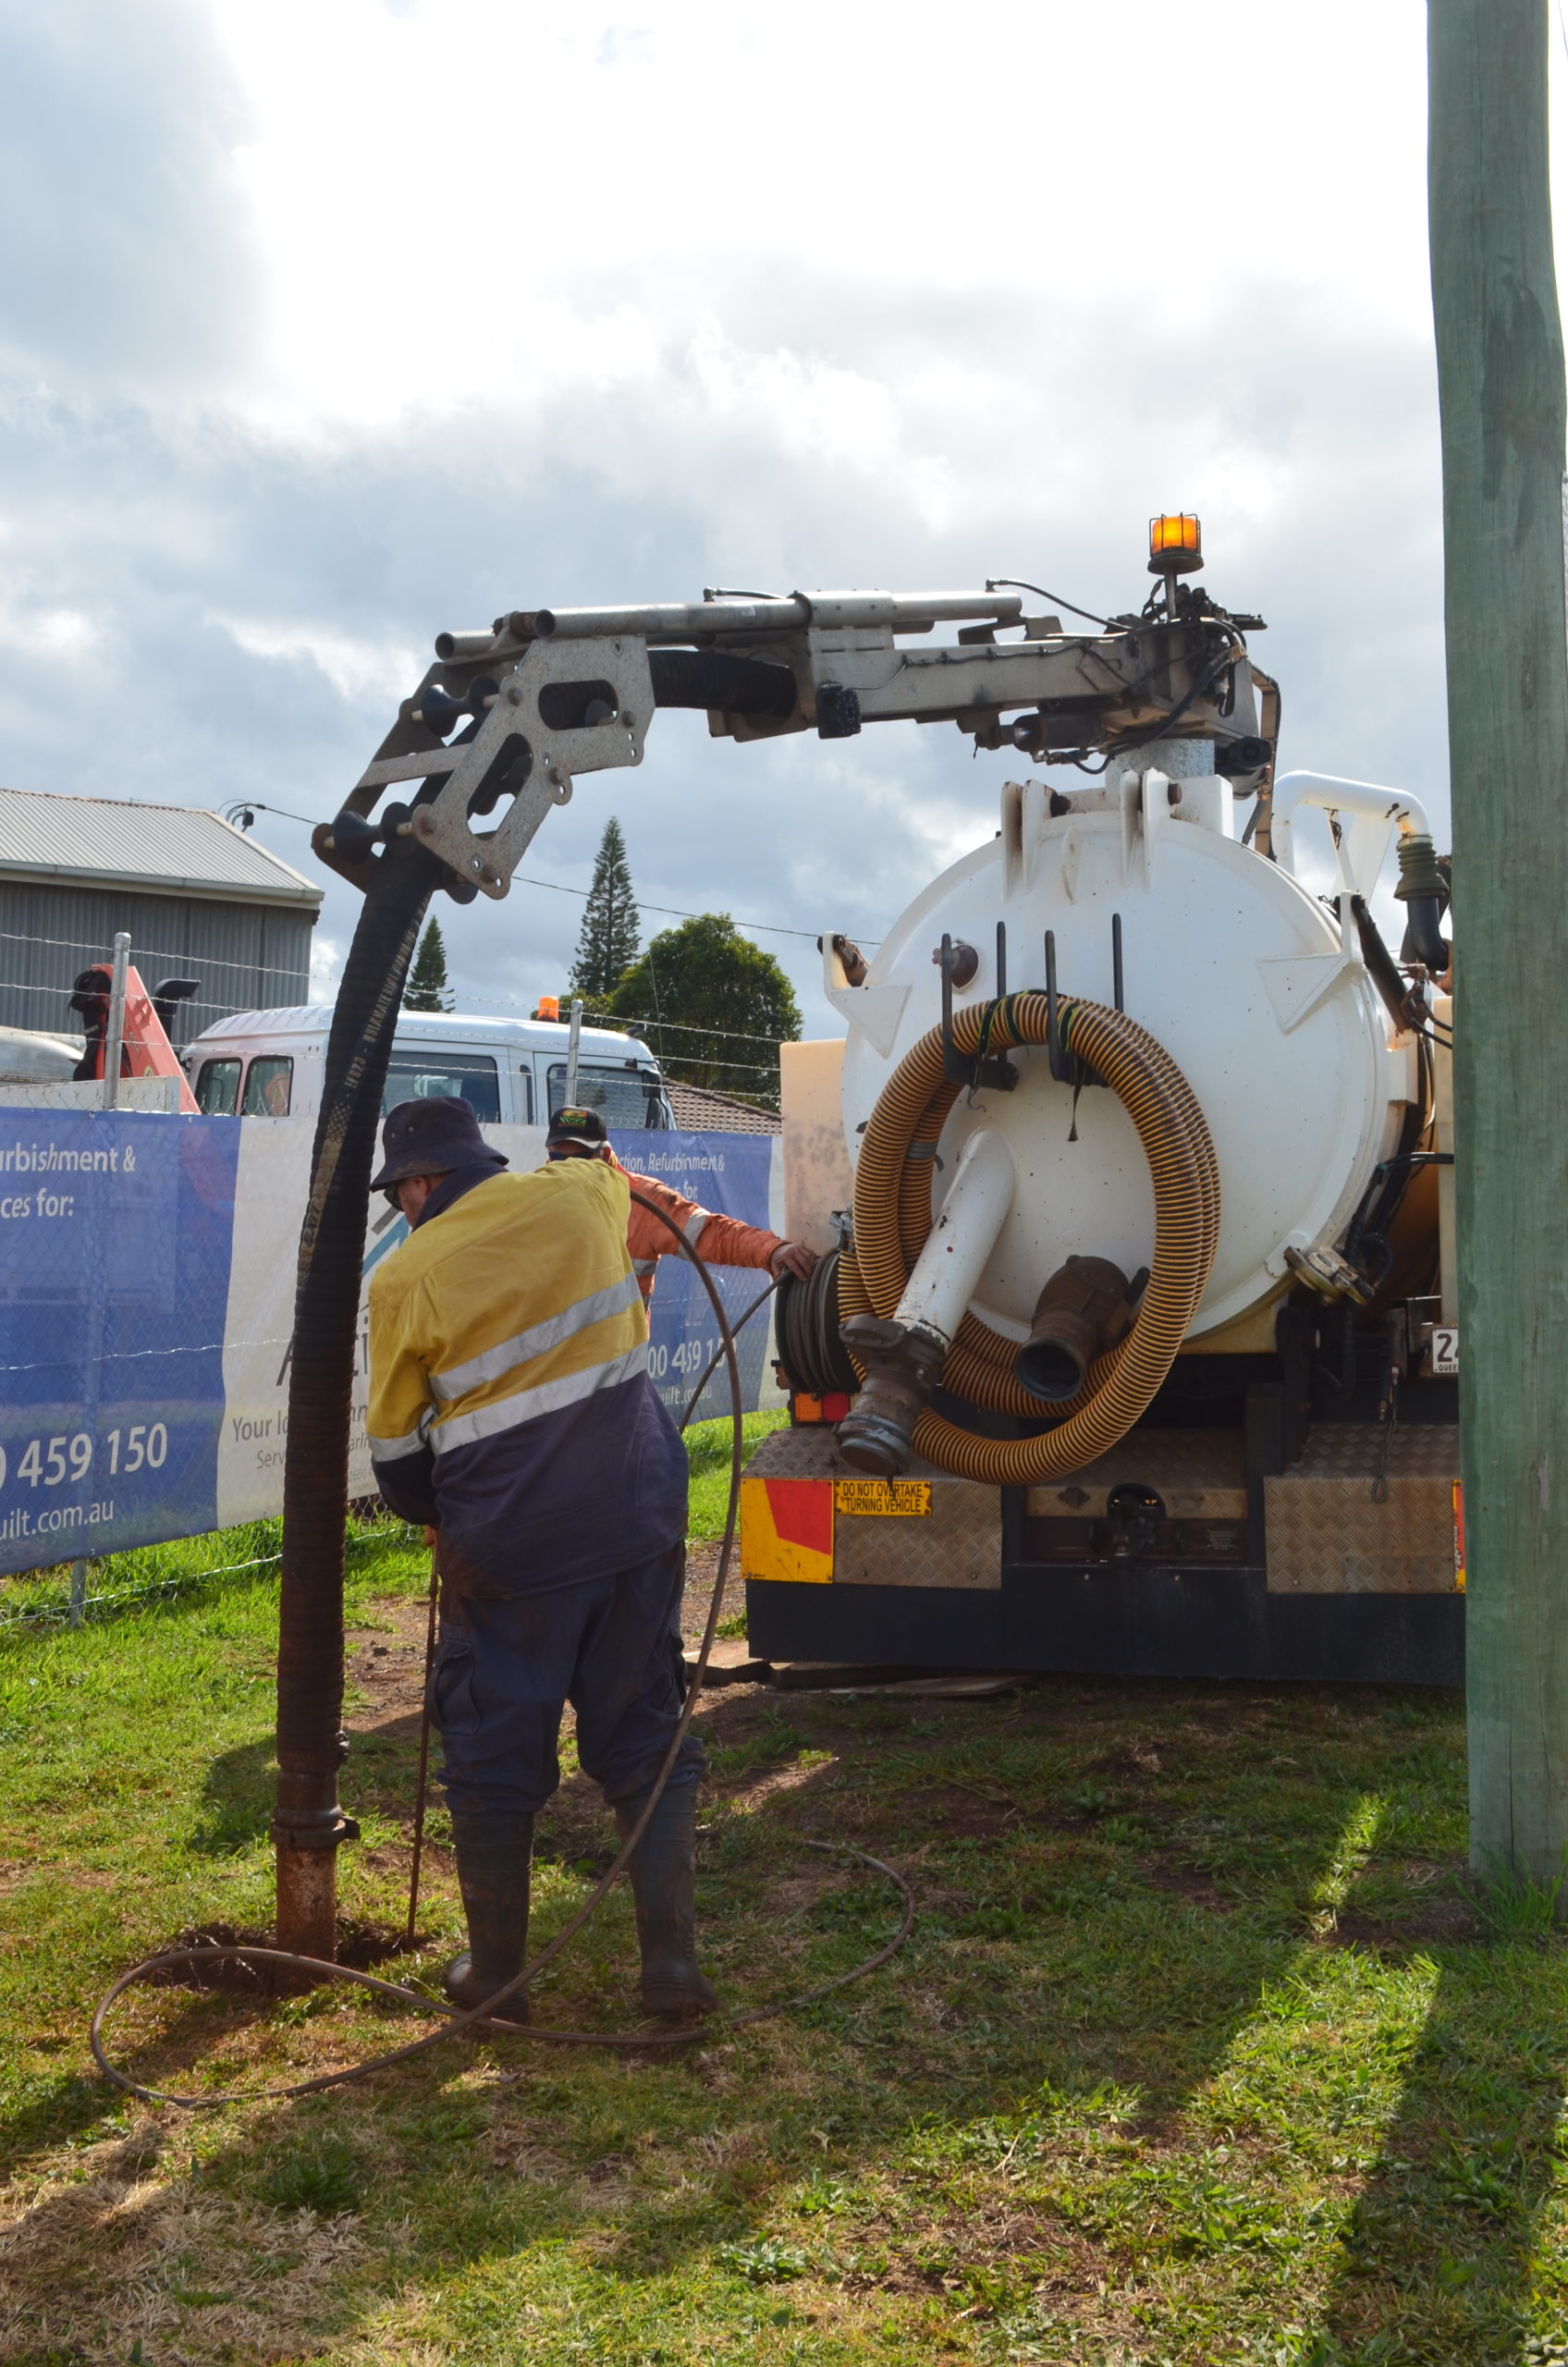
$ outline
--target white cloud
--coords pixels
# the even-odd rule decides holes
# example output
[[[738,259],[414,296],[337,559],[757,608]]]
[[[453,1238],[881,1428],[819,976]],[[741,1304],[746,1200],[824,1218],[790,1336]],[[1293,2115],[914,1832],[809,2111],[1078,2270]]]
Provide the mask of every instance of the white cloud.
[[[249,619],[215,613],[212,619],[241,650],[258,657],[292,664],[306,663],[316,668],[341,698],[355,707],[390,714],[424,670],[424,663],[411,648],[360,639],[337,632],[264,619]]]
[[[1285,684],[1286,761],[1415,785],[1443,811],[1439,500],[1425,255],[1423,10],[1418,0],[1283,0],[1239,18],[1142,0],[1088,11],[1058,0],[1002,0],[980,14],[799,6],[777,18],[696,0],[555,13],[506,1],[144,0],[142,44],[119,43],[109,0],[65,0],[0,40],[35,111],[11,191],[12,249],[55,259],[18,281],[0,362],[8,606],[0,617],[0,779],[215,803],[242,794],[309,816],[336,811],[443,627],[480,624],[513,605],[695,596],[704,583],[929,586],[1017,573],[1096,608],[1142,598],[1144,520],[1172,500],[1204,513],[1215,593],[1270,619],[1261,655]],[[949,727],[735,748],[666,715],[638,772],[587,777],[531,848],[523,871],[583,886],[605,817],[620,816],[640,894],[806,931],[773,938],[817,1024],[815,927],[878,936],[936,867],[993,831],[1005,757],[979,759]],[[521,882],[506,901],[442,914],[459,990],[532,1003],[563,981],[582,906]],[[313,876],[306,826],[263,815],[257,830]],[[322,945],[346,943],[357,899],[329,878]]]
[[[92,619],[78,609],[65,607],[30,610],[11,601],[0,602],[0,644],[30,657],[65,658],[81,655],[96,637]]]
[[[329,1001],[335,998],[347,951],[345,940],[325,935],[318,928],[313,936],[311,953],[309,993],[312,1000]]]

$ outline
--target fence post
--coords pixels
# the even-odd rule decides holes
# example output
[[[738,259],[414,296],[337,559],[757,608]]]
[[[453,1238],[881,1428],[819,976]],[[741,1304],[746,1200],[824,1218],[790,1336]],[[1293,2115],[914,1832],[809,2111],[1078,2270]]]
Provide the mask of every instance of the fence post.
[[[583,1006],[581,999],[573,998],[570,1003],[568,1044],[565,1101],[566,1107],[576,1107],[580,1040]],[[552,1113],[546,1111],[546,1122]]]
[[[102,1105],[107,1110],[117,1106],[123,1041],[130,937],[127,932],[117,932],[114,939],[112,978],[105,1035]]]

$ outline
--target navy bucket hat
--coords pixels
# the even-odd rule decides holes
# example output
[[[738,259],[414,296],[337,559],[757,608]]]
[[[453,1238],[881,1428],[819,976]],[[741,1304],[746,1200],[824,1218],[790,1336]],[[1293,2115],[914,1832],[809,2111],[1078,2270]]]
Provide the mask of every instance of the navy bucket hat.
[[[383,1133],[383,1165],[370,1184],[373,1191],[385,1191],[413,1176],[447,1173],[482,1163],[503,1169],[509,1162],[484,1140],[472,1104],[458,1097],[430,1097],[410,1099],[395,1107],[386,1119]]]

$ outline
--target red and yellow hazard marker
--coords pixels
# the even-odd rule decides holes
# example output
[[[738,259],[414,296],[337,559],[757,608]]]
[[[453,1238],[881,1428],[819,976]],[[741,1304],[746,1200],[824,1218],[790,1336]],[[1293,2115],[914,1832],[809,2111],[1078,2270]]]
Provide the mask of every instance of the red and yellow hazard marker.
[[[833,1574],[834,1489],[830,1478],[784,1478],[748,1477],[741,1481],[741,1543],[742,1576],[750,1581],[830,1584]]]

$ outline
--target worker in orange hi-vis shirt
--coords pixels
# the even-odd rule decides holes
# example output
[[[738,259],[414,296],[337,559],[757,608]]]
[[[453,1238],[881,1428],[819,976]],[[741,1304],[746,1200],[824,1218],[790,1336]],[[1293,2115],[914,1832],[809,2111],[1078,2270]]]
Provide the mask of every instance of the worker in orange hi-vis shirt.
[[[624,1169],[634,1185],[628,1229],[628,1247],[645,1306],[652,1298],[658,1258],[680,1253],[676,1238],[635,1196],[640,1194],[665,1211],[688,1243],[706,1263],[766,1270],[777,1279],[785,1270],[803,1281],[809,1279],[817,1262],[816,1254],[803,1244],[788,1241],[771,1232],[706,1209],[658,1181]],[[565,1107],[553,1114],[545,1139],[550,1161],[570,1158],[598,1158],[620,1167],[609,1146],[602,1118],[596,1110]]]

